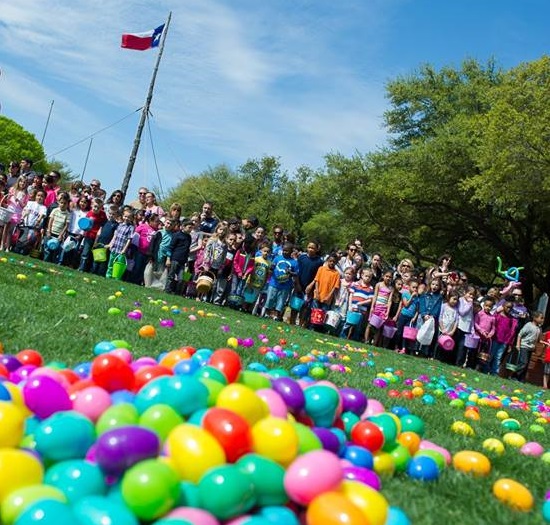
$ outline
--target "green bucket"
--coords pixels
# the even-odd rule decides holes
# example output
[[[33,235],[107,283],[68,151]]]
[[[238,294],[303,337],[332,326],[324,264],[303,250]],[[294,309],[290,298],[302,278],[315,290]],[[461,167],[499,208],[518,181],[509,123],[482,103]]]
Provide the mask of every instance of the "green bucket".
[[[119,254],[114,259],[112,271],[112,275],[114,279],[121,280],[127,268],[127,263],[126,258],[123,254]]]
[[[93,249],[92,248],[92,252],[93,260],[96,262],[105,262],[107,259],[107,249],[104,247],[98,247]]]

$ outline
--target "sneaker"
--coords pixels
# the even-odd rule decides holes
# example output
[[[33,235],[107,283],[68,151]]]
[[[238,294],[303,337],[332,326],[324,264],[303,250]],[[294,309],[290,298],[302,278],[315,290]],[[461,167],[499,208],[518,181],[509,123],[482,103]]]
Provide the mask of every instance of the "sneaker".
[[[403,348],[399,350],[398,353],[401,354],[406,354],[406,350]]]

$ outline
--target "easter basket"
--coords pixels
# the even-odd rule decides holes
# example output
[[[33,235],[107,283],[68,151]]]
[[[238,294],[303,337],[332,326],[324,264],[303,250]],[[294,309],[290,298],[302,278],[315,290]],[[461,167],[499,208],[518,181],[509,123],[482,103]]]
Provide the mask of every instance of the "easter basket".
[[[9,223],[14,212],[7,209],[8,208],[2,207],[2,204],[6,197],[5,197],[1,199],[0,200],[0,225],[3,225]]]
[[[508,357],[506,362],[505,367],[508,371],[515,372],[517,372],[520,368],[519,359],[520,361],[520,352],[519,350],[514,348],[510,353]]]
[[[202,273],[201,273],[197,279],[196,284],[196,292],[203,294],[208,294],[211,290],[213,286],[215,278],[214,273],[207,271]]]

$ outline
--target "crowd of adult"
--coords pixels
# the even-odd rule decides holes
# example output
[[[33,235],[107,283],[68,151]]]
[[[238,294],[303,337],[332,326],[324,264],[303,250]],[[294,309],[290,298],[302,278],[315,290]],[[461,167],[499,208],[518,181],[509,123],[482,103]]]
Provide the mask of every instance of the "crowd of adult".
[[[58,172],[53,171],[44,176],[34,172],[30,158],[8,164],[8,173],[0,173],[0,208],[1,248],[110,278],[115,278],[263,316],[408,354],[441,360],[461,367],[472,367],[491,374],[504,373],[523,382],[533,349],[540,342],[547,344],[540,331],[545,315],[526,309],[520,284],[513,281],[501,286],[477,287],[470,284],[466,273],[453,268],[451,255],[443,255],[433,267],[417,269],[409,258],[390,265],[380,253],[367,254],[360,239],[355,239],[342,249],[324,250],[314,238],[299,246],[292,233],[276,224],[269,232],[255,216],[218,218],[211,202],[204,202],[199,211],[185,210],[176,202],[165,210],[157,202],[155,194],[145,187],[139,188],[136,198],[126,204],[123,192],[117,189],[108,196],[97,178],[86,184],[77,180],[64,190]],[[544,387],[548,386],[550,366],[547,362],[544,372]]]

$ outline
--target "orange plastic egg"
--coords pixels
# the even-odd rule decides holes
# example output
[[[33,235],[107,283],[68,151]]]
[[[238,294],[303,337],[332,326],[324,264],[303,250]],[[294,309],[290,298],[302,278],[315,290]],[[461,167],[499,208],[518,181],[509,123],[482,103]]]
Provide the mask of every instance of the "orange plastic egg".
[[[466,473],[471,473],[478,476],[485,476],[489,474],[491,469],[491,464],[488,458],[484,455],[475,451],[464,450],[459,452],[454,455],[452,460],[453,466],[456,470]]]
[[[501,478],[494,483],[493,488],[493,493],[498,500],[514,509],[527,512],[533,508],[534,504],[534,499],[530,491],[522,484],[514,480],[506,478]]]

